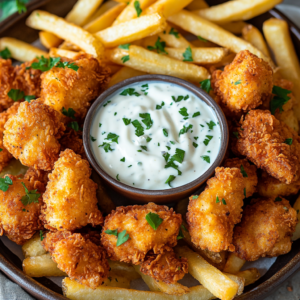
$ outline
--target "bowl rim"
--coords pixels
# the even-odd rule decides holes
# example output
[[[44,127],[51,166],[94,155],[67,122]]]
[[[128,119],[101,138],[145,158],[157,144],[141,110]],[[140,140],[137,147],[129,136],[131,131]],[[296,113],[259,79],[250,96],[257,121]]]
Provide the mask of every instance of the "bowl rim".
[[[153,197],[158,196],[169,196],[184,192],[194,188],[198,186],[209,178],[215,172],[215,168],[221,164],[226,154],[229,142],[229,133],[227,121],[223,112],[217,103],[203,90],[192,83],[172,76],[155,74],[144,75],[138,76],[124,80],[112,86],[102,93],[94,102],[90,108],[84,121],[83,134],[83,142],[85,153],[91,165],[98,174],[112,185],[123,191],[129,192],[132,194],[149,196]],[[208,105],[215,112],[221,131],[221,137],[220,150],[215,160],[204,173],[194,180],[184,185],[174,188],[159,190],[154,190],[142,189],[130,186],[117,180],[108,174],[100,165],[95,158],[92,150],[90,138],[90,131],[94,118],[98,111],[102,108],[104,103],[109,100],[110,96],[114,94],[118,91],[131,85],[146,82],[156,82],[158,81],[177,85],[186,89]]]

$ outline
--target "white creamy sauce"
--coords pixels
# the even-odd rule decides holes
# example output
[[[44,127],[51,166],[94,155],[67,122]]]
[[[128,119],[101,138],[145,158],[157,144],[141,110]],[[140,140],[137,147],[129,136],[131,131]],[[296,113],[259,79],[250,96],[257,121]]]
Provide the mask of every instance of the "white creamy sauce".
[[[159,190],[182,186],[198,178],[208,169],[218,156],[221,142],[221,131],[215,112],[203,101],[187,90],[178,85],[161,82],[144,82],[128,86],[112,95],[95,115],[91,128],[91,136],[90,140],[95,158],[101,167],[105,171],[112,177],[127,185],[142,189]],[[170,184],[166,183],[169,178]]]

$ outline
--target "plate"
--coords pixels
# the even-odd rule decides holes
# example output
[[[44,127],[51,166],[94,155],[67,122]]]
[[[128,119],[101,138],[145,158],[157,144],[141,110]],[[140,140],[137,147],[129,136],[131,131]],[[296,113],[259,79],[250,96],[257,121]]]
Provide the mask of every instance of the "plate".
[[[22,271],[22,261],[10,251],[3,243],[0,238],[0,269],[12,280],[18,284],[31,295],[40,300],[66,300],[67,298],[63,296],[61,288],[46,278],[39,278],[33,279],[25,275]],[[257,282],[245,288],[244,294],[234,299],[245,300],[255,300],[262,299],[269,293],[271,293],[292,274],[300,267],[300,240],[294,243],[290,253],[278,257],[275,262],[265,275],[260,278]],[[28,10],[26,14],[18,15],[17,13],[0,23],[0,37],[7,36],[14,37],[27,42],[31,43],[38,39],[38,31],[28,28],[25,24],[26,17],[35,9],[43,9],[60,16],[65,16],[77,0],[32,0],[28,6]],[[300,56],[300,31],[294,23],[276,9],[272,10],[249,21],[248,22],[253,24],[261,30],[263,22],[272,17],[286,20],[289,24],[291,35],[299,58]],[[208,0],[209,5],[215,5],[224,2],[220,0]],[[112,192],[112,198],[116,198],[116,194]],[[122,203],[116,203],[117,206]],[[129,202],[125,204],[133,204]]]

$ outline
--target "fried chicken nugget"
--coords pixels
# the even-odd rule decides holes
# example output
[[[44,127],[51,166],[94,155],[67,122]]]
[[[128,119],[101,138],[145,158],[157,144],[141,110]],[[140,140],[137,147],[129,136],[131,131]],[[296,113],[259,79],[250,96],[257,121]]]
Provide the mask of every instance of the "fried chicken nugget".
[[[4,145],[7,149],[15,158],[20,160],[23,165],[47,171],[52,169],[55,161],[59,158],[60,146],[58,140],[62,135],[65,128],[61,120],[60,114],[47,105],[45,105],[37,100],[35,100],[28,103],[26,101],[20,104],[17,114],[11,116],[4,126]]]
[[[214,93],[220,98],[222,105],[234,115],[238,115],[241,113],[246,112],[257,107],[266,101],[270,100],[272,96],[273,80],[273,72],[271,67],[267,62],[246,50],[245,50],[238,53],[232,63],[225,67],[224,71],[218,70],[212,74],[212,85]]]
[[[30,182],[35,184],[35,185],[39,184],[38,190],[43,193],[45,192],[48,179],[49,172],[41,170],[38,170],[31,167],[26,172],[24,176],[24,179],[29,181]]]
[[[174,251],[168,251],[161,254],[155,254],[152,252],[147,254],[145,261],[141,265],[140,271],[145,274],[152,277],[156,280],[162,281],[168,284],[173,284],[184,277],[185,274],[188,273],[188,262],[186,258],[177,258]]]
[[[247,159],[233,158],[231,159],[227,159],[224,164],[224,167],[231,168],[237,168],[241,170],[245,184],[245,188],[246,198],[247,198],[253,195],[256,191],[256,187],[258,183],[257,173],[257,169],[255,165],[251,165],[248,161]]]
[[[253,201],[252,204],[247,206],[244,211],[241,223],[236,226],[234,230],[233,244],[235,245],[235,254],[241,258],[250,261],[254,261],[262,257],[274,257],[288,253],[291,249],[291,237],[295,229],[297,222],[297,213],[290,205],[288,201],[282,198],[271,198],[267,199],[258,199]]]
[[[19,245],[22,245],[36,233],[36,231],[42,229],[42,225],[39,218],[42,202],[41,192],[40,188],[42,187],[40,182],[30,181],[10,175],[6,175],[2,178],[8,177],[12,182],[12,183],[5,192],[0,189],[0,235],[4,234],[11,240]],[[24,184],[30,193],[29,197],[23,185]]]
[[[282,122],[278,120],[267,110],[252,110],[240,122],[241,127],[238,128],[238,138],[234,147],[240,154],[245,156],[259,168],[266,170],[270,175],[285,183],[289,184],[298,180],[300,171],[300,139],[297,133]]]
[[[139,264],[144,261],[147,253],[152,250],[154,254],[159,254],[169,250],[177,244],[177,238],[182,220],[181,215],[174,212],[172,208],[170,209],[166,206],[160,206],[153,203],[149,203],[142,206],[138,205],[123,207],[124,206],[119,207],[106,217],[101,236],[102,245],[106,249],[108,256],[111,260],[117,260],[138,265]],[[152,228],[146,219],[147,214],[149,216],[152,214],[158,215],[162,222],[156,230]],[[124,231],[125,235],[129,235],[129,239],[122,244],[117,246],[118,237],[110,232],[117,230],[119,236]]]
[[[216,168],[215,177],[211,178],[207,181],[207,186],[203,192],[198,196],[191,196],[188,208],[187,219],[189,226],[189,231],[193,243],[199,248],[215,252],[219,252],[223,250],[228,250],[233,251],[234,249],[232,242],[233,231],[234,225],[240,222],[244,196],[244,191],[245,184],[243,176],[239,168]]]
[[[54,165],[54,169],[49,176],[49,181],[47,185],[45,194],[43,196],[43,200],[45,204],[42,209],[42,219],[46,229],[63,231],[67,230],[72,231],[90,224],[94,226],[103,224],[103,217],[97,206],[98,201],[96,195],[97,184],[90,179],[91,171],[89,163],[71,150],[68,149],[60,153],[60,157]]]
[[[43,73],[41,77],[42,79],[41,85],[42,89],[41,93],[41,97],[44,103],[50,106],[60,113],[64,107],[67,111],[70,107],[76,112],[75,116],[82,119],[86,114],[91,101],[98,97],[103,90],[107,83],[109,78],[109,72],[106,68],[102,66],[98,60],[87,54],[80,54],[73,60],[63,58],[60,60],[64,62],[67,61],[74,64],[80,68],[76,71],[70,68],[62,68],[54,67],[50,70]]]
[[[90,240],[85,238],[80,233],[72,233],[68,231],[61,232],[60,230],[53,233],[48,233],[42,243],[42,244],[46,251],[50,252],[52,259],[58,264],[58,268],[68,274],[71,279],[76,280],[80,283],[94,289],[101,285],[108,275],[109,271],[109,266],[105,251],[102,247],[95,244]]]

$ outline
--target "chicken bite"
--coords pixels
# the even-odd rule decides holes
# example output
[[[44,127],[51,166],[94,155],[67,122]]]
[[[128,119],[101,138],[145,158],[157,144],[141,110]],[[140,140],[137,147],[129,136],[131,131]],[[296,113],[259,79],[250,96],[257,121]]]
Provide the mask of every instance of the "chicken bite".
[[[60,113],[64,107],[67,111],[72,108],[75,112],[75,117],[83,119],[86,114],[91,101],[97,98],[103,90],[109,79],[109,72],[98,60],[87,54],[80,54],[72,60],[61,57],[62,63],[67,61],[74,64],[79,67],[77,71],[70,68],[62,68],[54,67],[50,70],[43,73],[41,77],[42,78],[41,87],[42,88],[41,97],[44,103],[50,106]]]
[[[77,281],[82,284],[94,289],[101,285],[108,275],[109,271],[109,266],[106,254],[102,247],[93,243],[91,240],[87,239],[78,233],[72,233],[68,231],[62,232],[58,231],[53,233],[48,233],[42,242],[42,244],[46,251],[50,252],[52,259],[58,264],[58,268],[68,274],[70,278]]]
[[[193,243],[199,248],[216,252],[227,250],[233,251],[234,249],[232,242],[233,231],[234,225],[240,222],[244,196],[244,192],[245,184],[243,176],[239,168],[221,168],[216,168],[216,172],[215,177],[211,178],[207,181],[207,186],[203,192],[198,196],[191,196],[188,208],[187,219],[189,226],[189,231]]]
[[[97,184],[90,179],[91,171],[89,163],[71,150],[68,149],[60,153],[60,158],[55,162],[54,169],[49,176],[49,181],[47,185],[45,194],[43,196],[44,205],[42,209],[42,219],[46,229],[63,231],[67,230],[72,231],[90,224],[94,226],[103,224],[103,217],[97,206],[98,201],[96,195]]]
[[[119,207],[104,219],[105,221],[101,236],[102,245],[106,250],[110,259],[136,264],[137,265],[144,261],[147,253],[152,250],[154,254],[160,254],[171,250],[177,243],[177,238],[182,220],[181,215],[176,213],[171,209],[165,206],[160,206],[153,203],[149,203],[140,207],[139,205],[123,207]],[[160,225],[155,230],[146,219],[146,216],[161,221]],[[125,238],[121,239],[122,235]]]
[[[60,146],[58,140],[62,135],[65,128],[61,121],[60,114],[50,107],[36,100],[29,102],[24,102],[20,104],[17,114],[11,116],[4,126],[4,145],[10,153],[24,165],[47,171],[52,169],[55,161],[59,158]]]
[[[295,229],[297,222],[297,212],[292,208],[287,200],[279,197],[276,198],[262,199],[256,199],[244,209],[243,215],[241,223],[236,226],[234,230],[233,244],[235,245],[235,254],[241,258],[250,261],[254,261],[262,257],[276,257],[288,253],[291,249],[292,242],[291,237]]]
[[[164,282],[168,284],[173,284],[184,277],[185,274],[188,273],[188,262],[186,258],[177,258],[174,251],[168,251],[161,254],[148,253],[144,261],[141,265],[140,271],[146,275],[150,276],[156,280]]]
[[[38,190],[43,193],[45,192],[48,179],[49,172],[41,170],[38,170],[31,167],[26,172],[24,176],[24,179],[27,180],[32,183],[35,183],[35,185],[39,184]]]
[[[266,170],[270,175],[279,180],[288,184],[295,182],[299,179],[300,165],[300,139],[297,133],[282,122],[278,120],[267,110],[252,110],[240,122],[240,126],[237,130],[238,132],[238,136],[233,147],[240,154],[245,156],[259,168]]]
[[[245,50],[238,53],[232,63],[225,67],[224,71],[218,70],[212,74],[212,85],[214,93],[219,97],[222,103],[221,106],[223,106],[234,116],[238,116],[242,113],[246,112],[257,107],[266,101],[270,100],[272,96],[273,80],[273,72],[271,67],[267,62],[246,50]]]
[[[224,164],[224,167],[233,168],[237,168],[241,170],[245,184],[245,188],[244,193],[246,198],[247,198],[253,195],[256,191],[256,187],[258,183],[257,173],[257,169],[255,165],[251,165],[248,161],[247,159],[233,158],[231,159],[227,159]]]
[[[42,184],[38,181],[29,181],[24,178],[18,178],[17,176],[5,175],[4,177],[8,187],[7,191],[0,190],[0,235],[4,234],[11,240],[19,245],[22,245],[36,233],[36,231],[43,228],[39,219],[42,201],[41,192],[42,194]]]

